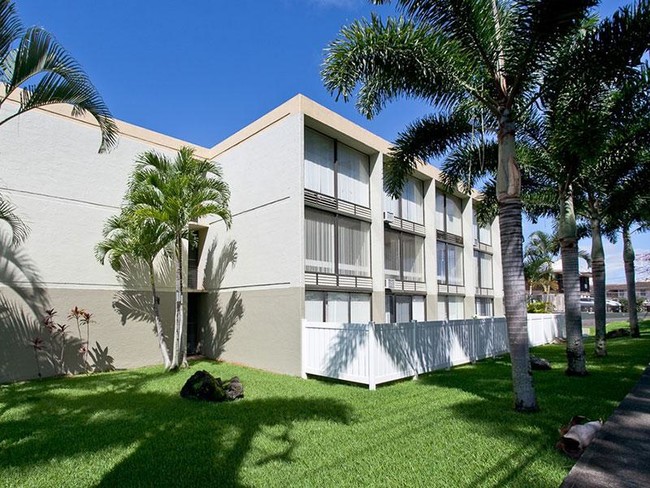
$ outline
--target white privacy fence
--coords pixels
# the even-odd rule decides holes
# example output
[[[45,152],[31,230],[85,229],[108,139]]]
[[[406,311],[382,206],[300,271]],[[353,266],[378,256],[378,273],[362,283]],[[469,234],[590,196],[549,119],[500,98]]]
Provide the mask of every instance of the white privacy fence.
[[[351,324],[303,322],[302,337],[302,368],[303,376],[310,374],[366,384],[372,389],[378,384],[503,354],[509,352],[505,317],[492,318],[388,324]],[[564,337],[564,316],[552,314],[529,314],[528,319],[529,340],[532,347],[552,342],[554,338]]]

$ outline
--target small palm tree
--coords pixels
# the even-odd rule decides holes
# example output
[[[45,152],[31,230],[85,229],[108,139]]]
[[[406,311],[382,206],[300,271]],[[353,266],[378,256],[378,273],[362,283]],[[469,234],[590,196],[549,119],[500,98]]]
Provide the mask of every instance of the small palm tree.
[[[111,114],[98,92],[80,66],[48,32],[38,27],[23,28],[12,0],[0,0],[0,107],[2,109],[15,91],[21,92],[10,101],[17,101],[17,107],[4,111],[0,121],[0,126],[30,110],[52,104],[71,104],[73,116],[80,116],[87,113],[94,117],[99,125],[101,133],[100,153],[106,151],[116,144],[118,131]],[[19,243],[27,237],[28,227],[16,216],[14,207],[0,196],[0,220],[9,224],[13,232],[14,243]]]
[[[107,258],[113,270],[119,271],[122,267],[123,258],[133,258],[141,260],[146,263],[149,271],[149,280],[152,291],[152,307],[156,334],[164,365],[167,370],[171,366],[171,360],[169,350],[162,326],[160,311],[160,301],[156,287],[154,262],[156,258],[169,242],[164,240],[165,235],[160,226],[155,223],[149,222],[142,223],[137,221],[131,208],[126,206],[118,216],[114,216],[108,219],[103,230],[104,239],[95,248],[95,255],[102,265]],[[130,200],[127,193],[126,200],[128,205]]]
[[[173,159],[153,151],[143,153],[136,162],[136,167],[129,184],[129,193],[136,219],[146,225],[159,226],[163,241],[174,243],[176,301],[173,349],[170,369],[176,369],[186,364],[186,353],[183,348],[186,338],[183,313],[183,240],[188,238],[188,227],[190,223],[209,215],[215,215],[221,217],[228,228],[231,223],[231,215],[228,208],[230,193],[228,186],[223,180],[221,168],[213,162],[194,157],[194,150],[188,147],[182,147]]]

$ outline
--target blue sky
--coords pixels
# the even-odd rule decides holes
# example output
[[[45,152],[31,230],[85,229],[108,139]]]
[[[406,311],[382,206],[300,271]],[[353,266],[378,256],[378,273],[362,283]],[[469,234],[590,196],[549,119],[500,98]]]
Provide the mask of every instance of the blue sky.
[[[411,121],[429,111],[421,102],[403,100],[391,104],[372,121],[357,114],[353,103],[336,102],[323,87],[319,73],[325,46],[335,38],[341,26],[375,11],[385,16],[393,12],[390,6],[375,7],[365,0],[241,0],[234,2],[203,0],[180,2],[176,0],[16,0],[19,13],[25,25],[40,25],[51,31],[84,68],[100,91],[116,118],[203,146],[212,146],[298,93],[302,93],[390,141]],[[608,283],[624,282],[621,255],[621,244],[607,246]],[[601,13],[606,16],[625,2],[606,0],[600,6]],[[634,244],[640,250],[650,251],[650,236],[635,236]],[[524,231],[526,236],[539,226],[526,225]],[[589,241],[582,241],[580,246],[589,250]]]

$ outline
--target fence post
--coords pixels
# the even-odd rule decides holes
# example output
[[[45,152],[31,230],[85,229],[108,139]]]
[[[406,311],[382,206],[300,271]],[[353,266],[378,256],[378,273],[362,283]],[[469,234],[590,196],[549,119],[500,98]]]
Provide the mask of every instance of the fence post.
[[[369,335],[367,343],[368,343],[368,382],[369,390],[376,390],[376,351],[375,322],[371,321],[368,325],[368,333]]]
[[[417,354],[417,331],[418,321],[413,319],[411,323],[412,329],[412,334],[411,357],[411,362],[414,369],[414,375],[413,379],[416,380],[418,379],[419,371],[418,359]]]
[[[307,375],[306,371],[307,367],[307,353],[308,349],[307,345],[307,341],[306,320],[302,318],[301,325],[301,376],[303,379],[307,379]]]

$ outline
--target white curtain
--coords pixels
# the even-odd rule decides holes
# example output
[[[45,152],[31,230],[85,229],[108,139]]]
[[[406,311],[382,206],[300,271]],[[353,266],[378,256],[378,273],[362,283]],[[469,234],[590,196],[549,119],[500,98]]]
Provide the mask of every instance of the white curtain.
[[[420,224],[423,224],[424,220],[423,213],[423,196],[422,181],[412,178],[407,181],[402,194],[403,219]]]
[[[452,234],[462,236],[461,201],[457,198],[446,194],[446,232]]]
[[[412,320],[425,321],[425,296],[413,296],[412,307]]]
[[[476,315],[479,317],[489,317],[493,316],[493,300],[490,298],[479,297],[481,298],[476,298]]]
[[[400,204],[400,200],[392,198],[384,192],[384,211],[392,213],[395,217],[401,217],[400,210],[399,211]]]
[[[305,128],[305,188],[312,190],[325,195],[334,196],[334,140],[331,139],[312,130]]]
[[[411,296],[399,296],[399,295],[395,297],[396,299],[396,322],[399,323],[410,322],[411,318]]]
[[[349,323],[349,318],[348,308],[349,304],[349,294],[343,293],[327,293],[327,322]]]
[[[436,229],[441,231],[445,231],[445,198],[445,194],[436,189],[436,206],[435,210],[436,216]]]
[[[384,238],[385,277],[387,278],[400,279],[400,257],[399,234],[395,232],[385,231]]]
[[[424,239],[418,236],[407,234],[402,234],[403,266],[404,279],[410,281],[424,282],[424,262],[423,255]]]
[[[371,296],[364,294],[350,294],[350,323],[368,323],[371,319]]]
[[[446,243],[437,240],[437,277],[438,283],[446,284],[447,282],[446,272],[447,264],[447,254]]]
[[[322,322],[325,320],[324,315],[324,309],[323,305],[324,299],[324,294],[321,292],[311,292],[307,291],[305,295],[305,318],[307,321],[318,322]]]
[[[343,200],[360,205],[365,207],[369,207],[369,167],[368,156],[344,145],[339,143],[337,152],[338,162],[338,197]]]
[[[492,256],[488,254],[484,253],[479,253],[480,279],[480,287],[487,288],[493,288],[493,277]]]
[[[343,218],[339,218],[338,236],[339,268],[339,274],[343,275],[366,276],[370,276],[370,224],[358,220]]]
[[[482,243],[488,245],[492,244],[491,234],[491,230],[490,226],[484,227],[479,225],[477,219],[476,212],[473,212],[473,223],[474,241]]]
[[[446,298],[448,298],[449,312],[448,316],[449,316],[448,320],[464,319],[464,298],[457,296],[450,296]]]
[[[463,277],[463,248],[453,245],[447,244],[448,268],[448,285],[463,285],[464,282]]]
[[[479,227],[479,242],[484,243],[482,244],[490,245],[492,244],[491,231],[490,227]]]
[[[311,272],[334,273],[334,217],[326,213],[317,211],[310,209],[305,209],[305,270]]]

